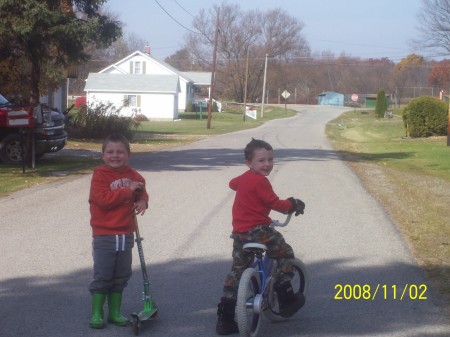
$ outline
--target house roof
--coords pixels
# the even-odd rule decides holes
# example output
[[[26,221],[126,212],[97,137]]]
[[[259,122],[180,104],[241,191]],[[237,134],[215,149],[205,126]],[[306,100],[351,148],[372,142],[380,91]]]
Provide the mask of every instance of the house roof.
[[[189,78],[187,78],[179,71],[178,70],[167,63],[161,60],[159,60],[155,58],[148,54],[144,53],[140,51],[136,51],[115,63],[101,70],[99,73],[104,73],[108,72],[112,69],[119,69],[118,65],[128,61],[129,60],[138,55],[147,59],[157,64],[158,64],[172,74],[181,76],[185,78],[185,80],[189,81]]]
[[[210,85],[212,73],[210,72],[180,72],[183,76],[188,78],[192,80],[192,82],[196,85]]]
[[[179,76],[187,82],[192,82],[196,85],[210,85],[211,79],[211,72],[183,72],[178,70],[169,64],[161,60],[155,58],[148,54],[144,53],[140,51],[136,51],[115,63],[101,70],[99,73],[107,73],[115,70],[119,72],[124,73],[124,71],[120,69],[119,65],[129,60],[138,55],[147,59],[155,63],[164,68],[168,72]]]
[[[121,92],[119,93],[128,92],[153,93],[178,93],[180,90],[178,76],[176,75],[146,75],[124,74],[96,73],[90,73],[86,81],[85,91]]]

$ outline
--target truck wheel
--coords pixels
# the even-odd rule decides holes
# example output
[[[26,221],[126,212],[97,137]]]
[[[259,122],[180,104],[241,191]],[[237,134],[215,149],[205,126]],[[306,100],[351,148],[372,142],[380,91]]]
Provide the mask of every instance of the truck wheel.
[[[10,134],[3,139],[0,144],[0,158],[2,162],[11,164],[20,164],[22,161],[22,139],[21,135],[17,134]]]

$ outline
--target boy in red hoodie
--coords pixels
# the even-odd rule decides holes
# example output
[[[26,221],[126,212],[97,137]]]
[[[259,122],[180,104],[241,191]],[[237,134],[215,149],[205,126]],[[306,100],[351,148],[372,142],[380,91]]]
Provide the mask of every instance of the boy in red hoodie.
[[[102,148],[102,158],[105,164],[94,169],[91,184],[89,200],[91,217],[90,223],[92,228],[93,238],[93,279],[90,284],[89,289],[92,295],[92,314],[89,322],[90,328],[104,328],[103,305],[108,299],[108,322],[121,326],[128,325],[128,319],[121,315],[120,309],[122,298],[122,293],[132,273],[132,249],[134,245],[134,234],[135,228],[134,213],[143,215],[148,207],[148,195],[145,188],[145,180],[138,172],[127,165],[130,155],[130,146],[128,141],[122,134],[113,134],[105,139]]]
[[[293,294],[290,275],[293,271],[292,262],[294,258],[294,253],[291,247],[285,241],[281,233],[269,226],[272,221],[269,215],[271,210],[286,213],[304,214],[305,204],[300,200],[292,197],[281,201],[273,190],[269,181],[266,177],[270,174],[273,168],[273,150],[270,144],[261,140],[253,139],[244,149],[245,162],[249,170],[229,182],[229,187],[236,192],[234,203],[232,209],[232,216],[233,260],[232,269],[225,279],[223,290],[223,297],[218,305],[216,333],[220,335],[239,333],[237,324],[234,319],[237,294],[240,279],[244,271],[253,261],[253,254],[243,249],[243,245],[248,241],[263,243],[268,247],[268,254],[278,260],[283,276],[274,286],[280,303],[280,312],[282,316],[287,317],[291,316],[303,306],[305,300],[302,294]]]

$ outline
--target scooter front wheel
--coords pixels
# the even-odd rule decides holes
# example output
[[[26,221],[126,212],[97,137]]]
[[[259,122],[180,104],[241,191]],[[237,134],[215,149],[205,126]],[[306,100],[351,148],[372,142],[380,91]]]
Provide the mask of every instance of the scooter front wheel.
[[[133,314],[132,313],[130,322],[133,330],[133,334],[136,336],[140,335],[139,334],[140,324],[141,324],[137,314]]]

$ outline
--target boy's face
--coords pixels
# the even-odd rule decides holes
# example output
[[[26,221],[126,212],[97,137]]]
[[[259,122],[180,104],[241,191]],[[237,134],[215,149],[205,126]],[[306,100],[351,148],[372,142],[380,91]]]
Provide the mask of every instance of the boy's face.
[[[264,176],[268,176],[271,172],[273,168],[273,151],[264,149],[264,148],[254,150],[253,159],[250,161],[246,161],[246,165],[254,172],[260,174]]]
[[[126,147],[123,143],[119,142],[108,142],[106,145],[104,150],[102,154],[102,158],[106,165],[110,167],[115,170],[119,170],[125,167],[128,163],[130,155]]]

